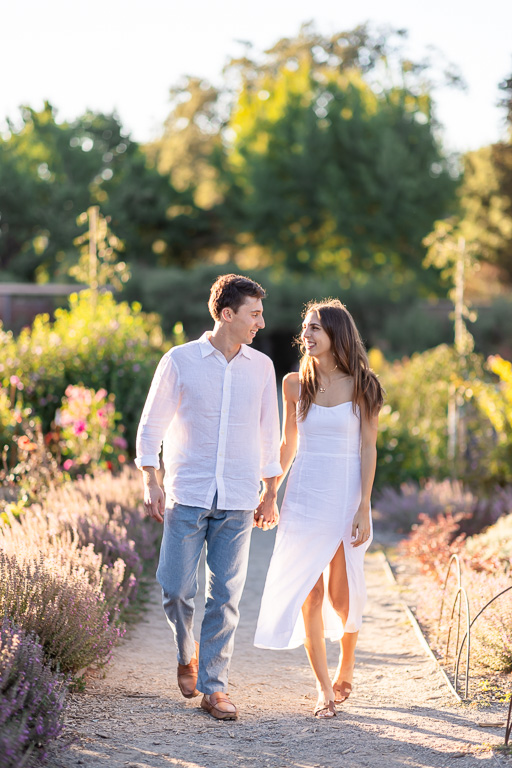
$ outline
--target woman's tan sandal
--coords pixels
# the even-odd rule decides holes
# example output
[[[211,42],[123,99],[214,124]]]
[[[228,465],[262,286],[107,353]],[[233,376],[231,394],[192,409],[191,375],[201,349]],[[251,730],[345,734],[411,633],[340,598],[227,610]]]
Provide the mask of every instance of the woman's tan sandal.
[[[352,690],[352,685],[345,681],[340,682],[342,683],[337,683],[333,684],[333,690],[335,694],[335,703],[340,704],[348,699]]]
[[[328,719],[336,716],[337,714],[334,701],[327,702],[319,702],[315,707],[314,712],[314,716],[323,719]]]

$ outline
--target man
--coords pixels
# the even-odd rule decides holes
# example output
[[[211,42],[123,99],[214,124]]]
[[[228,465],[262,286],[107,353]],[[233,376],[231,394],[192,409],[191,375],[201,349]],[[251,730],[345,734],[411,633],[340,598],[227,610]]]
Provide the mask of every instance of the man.
[[[150,516],[165,524],[157,576],[162,589],[164,610],[175,635],[178,653],[178,686],[187,699],[203,693],[201,707],[217,719],[237,719],[238,712],[228,695],[228,673],[239,616],[238,607],[246,577],[251,531],[254,523],[265,530],[276,523],[276,481],[281,472],[279,460],[279,425],[274,367],[269,357],[249,347],[258,331],[264,328],[262,300],[266,293],[259,284],[237,274],[219,277],[212,287],[208,306],[216,325],[197,340],[171,349],[159,362],[143,412],[137,436],[137,466],[143,471],[145,508]],[[206,600],[199,645],[194,640],[193,621],[199,559],[205,542],[207,570]],[[156,478],[162,441],[165,473],[164,483],[166,500]],[[259,500],[260,478],[263,478],[263,491]]]

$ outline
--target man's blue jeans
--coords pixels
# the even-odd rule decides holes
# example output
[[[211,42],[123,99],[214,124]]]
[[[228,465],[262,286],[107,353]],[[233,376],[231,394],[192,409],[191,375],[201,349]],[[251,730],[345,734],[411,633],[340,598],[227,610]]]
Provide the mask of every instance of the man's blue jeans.
[[[197,689],[205,694],[227,690],[229,667],[234,645],[234,635],[239,619],[238,607],[246,579],[251,534],[253,522],[253,510],[217,510],[215,497],[211,510],[176,504],[165,510],[164,531],[157,574],[157,578],[162,588],[164,610],[174,633],[178,651],[178,663],[188,664],[196,651],[193,631],[194,613],[194,599],[198,586],[198,566],[203,547],[206,541],[206,603],[200,638],[200,657]]]

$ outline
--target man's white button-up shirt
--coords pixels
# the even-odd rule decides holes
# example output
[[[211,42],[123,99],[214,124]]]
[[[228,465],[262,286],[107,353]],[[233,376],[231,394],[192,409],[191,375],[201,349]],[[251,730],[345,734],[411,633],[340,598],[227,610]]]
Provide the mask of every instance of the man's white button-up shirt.
[[[279,421],[275,375],[272,361],[266,355],[245,345],[230,362],[209,341],[209,334],[205,333],[200,339],[173,348],[163,356],[157,368],[144,408],[138,430],[136,466],[160,467],[159,456],[163,441],[164,486],[167,499],[184,505],[210,508],[216,491],[218,509],[255,509],[259,502],[260,479],[281,475],[279,455]]]

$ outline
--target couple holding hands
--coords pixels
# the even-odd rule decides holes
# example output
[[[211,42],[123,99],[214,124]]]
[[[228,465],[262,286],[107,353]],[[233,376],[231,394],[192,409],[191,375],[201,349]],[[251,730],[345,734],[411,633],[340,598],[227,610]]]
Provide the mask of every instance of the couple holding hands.
[[[246,577],[252,526],[266,530],[279,523],[275,545],[265,584],[254,644],[259,648],[288,649],[304,644],[316,680],[318,699],[313,713],[320,718],[336,716],[336,705],[349,697],[352,687],[355,648],[366,596],[363,559],[372,537],[370,498],[375,471],[377,424],[384,393],[369,366],[365,350],[351,315],[338,300],[310,303],[305,312],[300,339],[302,354],[299,373],[290,373],[283,379],[283,432],[279,446],[279,419],[274,368],[269,357],[249,347],[257,332],[264,328],[263,309],[264,289],[254,281],[238,275],[220,276],[211,288],[209,306],[215,328],[197,340],[173,348],[160,360],[145,405],[138,430],[136,463],[143,473],[145,511],[164,526],[157,578],[162,588],[164,610],[175,635],[178,655],[178,686],[186,699],[202,694],[201,707],[216,719],[236,720],[239,712],[228,696],[228,673],[239,616],[238,607]],[[206,607],[198,644],[194,637],[194,604],[200,555],[206,543]],[[339,664],[332,680],[327,665],[325,638],[340,641]],[[291,468],[280,516],[276,504],[277,490]],[[162,441],[165,474],[163,490],[156,477]]]

